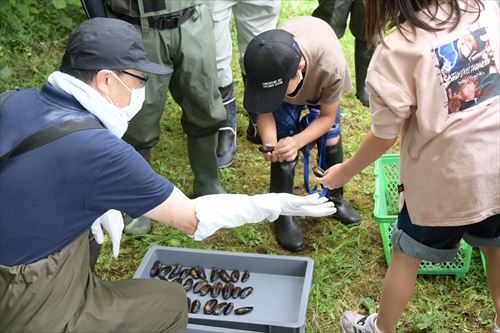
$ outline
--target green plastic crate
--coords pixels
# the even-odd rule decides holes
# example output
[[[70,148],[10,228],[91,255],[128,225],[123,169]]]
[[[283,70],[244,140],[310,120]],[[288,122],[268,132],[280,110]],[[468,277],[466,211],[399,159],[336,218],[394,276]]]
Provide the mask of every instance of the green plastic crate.
[[[374,170],[375,178],[374,211],[374,217],[378,224],[382,240],[385,255],[388,266],[391,260],[391,246],[390,239],[394,221],[396,221],[399,209],[399,195],[398,191],[399,179],[399,154],[385,154],[376,161]],[[423,261],[419,267],[418,274],[449,274],[454,275],[459,278],[463,278],[469,270],[472,252],[472,247],[462,240],[457,255],[452,261],[440,263],[435,263]]]
[[[483,253],[481,252],[483,251],[480,251],[481,255],[482,262],[485,273],[486,273],[486,261]]]

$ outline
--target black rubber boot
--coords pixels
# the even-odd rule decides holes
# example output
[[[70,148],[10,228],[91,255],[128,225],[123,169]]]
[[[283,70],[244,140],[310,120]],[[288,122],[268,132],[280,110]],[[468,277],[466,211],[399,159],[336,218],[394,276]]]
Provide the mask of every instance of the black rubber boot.
[[[256,115],[251,113],[247,112],[248,120],[248,126],[246,132],[246,134],[247,140],[255,144],[262,144],[261,138],[260,137],[258,133],[256,122]],[[242,74],[242,78],[244,85],[245,88],[246,86],[246,76]]]
[[[296,217],[288,216],[280,216],[274,223],[276,235],[279,244],[284,248],[291,251],[301,251],[304,247],[304,237],[300,227],[297,222]],[[292,193],[295,168],[297,160],[291,162],[275,163],[271,163],[270,184],[270,192],[279,193]]]
[[[222,97],[223,103],[227,113],[227,121],[225,125],[218,130],[218,139],[217,152],[218,168],[224,168],[230,166],[232,163],[234,155],[236,151],[236,103],[235,101],[233,84],[219,89]]]
[[[136,151],[149,163],[150,161],[150,149],[143,149],[141,150]]]
[[[368,92],[366,88],[365,82],[367,74],[367,70],[373,53],[375,48],[368,48],[366,41],[359,39],[355,39],[355,65],[356,87],[356,97],[361,101],[364,106],[369,106],[369,96]]]
[[[133,235],[138,235],[149,234],[151,231],[151,220],[145,216],[141,216],[135,219],[126,214],[124,216],[124,225],[125,223],[124,231],[126,234]],[[144,149],[136,151],[149,163],[150,161],[150,149]]]
[[[217,138],[217,133],[208,136],[196,137],[188,136],[188,154],[190,163],[194,176],[192,197],[195,198],[203,195],[225,193],[220,182],[217,161],[216,148]]]
[[[353,225],[357,225],[361,222],[361,218],[359,214],[348,202],[344,200],[343,195],[343,188],[340,188],[332,190],[328,190],[327,195],[328,199],[332,201],[335,205],[337,212],[332,216],[339,220],[342,224],[351,226]],[[342,163],[343,159],[343,154],[342,143],[341,138],[335,145],[326,147],[326,161],[328,168],[336,164]]]
[[[97,243],[92,233],[89,233],[89,251],[90,251],[89,255],[90,267],[93,273],[95,271],[94,268],[100,254],[100,252],[102,245]]]

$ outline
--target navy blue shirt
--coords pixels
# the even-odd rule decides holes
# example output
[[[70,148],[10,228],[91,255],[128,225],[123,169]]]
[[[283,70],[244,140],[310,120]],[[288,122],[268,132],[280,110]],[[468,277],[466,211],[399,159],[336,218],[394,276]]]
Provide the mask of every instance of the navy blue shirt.
[[[29,152],[11,158],[0,170],[0,264],[7,266],[32,263],[59,251],[89,229],[94,220],[111,208],[127,213],[133,217],[138,217],[166,200],[173,190],[173,185],[153,171],[145,160],[129,145],[105,129],[91,129],[70,134]],[[72,104],[68,109],[80,107],[75,100],[70,103],[64,100],[72,97],[47,85],[41,91],[34,90],[22,97],[24,104],[31,104],[38,108],[37,112],[43,112],[43,105],[53,102],[63,109],[61,103]],[[0,119],[1,140],[10,128],[4,127],[4,113]],[[6,104],[16,105],[14,96],[10,96]],[[22,123],[14,126],[23,127]]]

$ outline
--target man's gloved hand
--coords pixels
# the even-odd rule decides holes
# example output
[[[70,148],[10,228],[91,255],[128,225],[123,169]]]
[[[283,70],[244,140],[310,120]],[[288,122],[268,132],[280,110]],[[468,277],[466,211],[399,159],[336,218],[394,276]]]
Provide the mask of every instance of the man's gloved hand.
[[[320,197],[319,193],[315,193],[307,196],[301,196],[285,193],[276,194],[279,198],[281,206],[281,211],[280,215],[293,216],[304,216],[319,217],[333,215],[336,211],[333,202],[329,202],[328,198],[324,197]]]
[[[95,221],[91,226],[91,230],[97,243],[102,244],[104,240],[103,227],[108,234],[112,243],[112,253],[114,257],[118,257],[119,253],[120,245],[121,238],[124,227],[124,223],[122,215],[119,211],[115,210],[109,210]]]
[[[249,223],[255,223],[260,222],[266,219],[271,222],[277,219],[281,215],[295,215],[312,216],[317,217],[331,215],[336,212],[333,203],[324,198],[319,198],[319,194],[315,194],[303,197],[285,193],[270,193],[251,196],[239,194],[223,194],[203,196],[195,199],[195,211],[199,222],[197,229],[193,235],[194,239],[199,241],[208,237],[221,228],[234,228]]]

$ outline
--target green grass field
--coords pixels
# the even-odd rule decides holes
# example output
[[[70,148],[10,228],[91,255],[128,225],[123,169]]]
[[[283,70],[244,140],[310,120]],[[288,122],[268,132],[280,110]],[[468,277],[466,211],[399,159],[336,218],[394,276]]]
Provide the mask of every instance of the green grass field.
[[[346,186],[345,197],[360,210],[363,222],[359,227],[348,228],[331,218],[299,220],[306,237],[306,250],[294,255],[311,257],[314,261],[314,278],[307,311],[306,332],[341,332],[337,322],[343,310],[358,310],[368,313],[376,310],[386,266],[384,254],[378,228],[372,216],[374,183],[373,167],[369,167],[356,177]],[[399,332],[455,332],[485,333],[491,331],[494,313],[478,249],[474,250],[471,269],[463,280],[450,276],[419,276],[414,294],[400,322]],[[104,279],[114,280],[131,278],[148,248],[157,245],[268,254],[293,255],[279,247],[274,237],[271,223],[263,223],[220,232],[203,242],[195,242],[184,234],[167,226],[155,224],[150,235],[132,237],[124,235],[121,246],[121,253],[118,259],[110,258],[110,242],[106,242],[97,265],[97,274]],[[9,27],[0,23],[0,90],[15,87],[39,87],[52,70],[57,68],[68,29],[62,29],[53,34],[45,35],[35,34],[17,45]],[[269,187],[269,165],[262,158],[255,145],[248,142],[245,137],[247,119],[242,106],[243,87],[238,62],[238,50],[234,47],[233,67],[237,100],[238,149],[232,166],[221,171],[222,182],[227,192],[253,194],[267,192]],[[152,153],[152,167],[186,193],[191,193],[192,177],[186,151],[186,139],[180,125],[180,109],[169,97],[161,123],[162,131],[161,140]],[[342,128],[345,158],[349,157],[359,146],[370,126],[370,112],[355,99],[353,90],[342,99]],[[316,0],[283,0],[280,21],[292,16],[309,15],[317,4]],[[341,42],[354,80],[353,53],[353,36],[347,31]],[[297,193],[302,192],[302,167],[296,171],[295,185]],[[80,13],[71,13],[75,24],[84,17]]]

